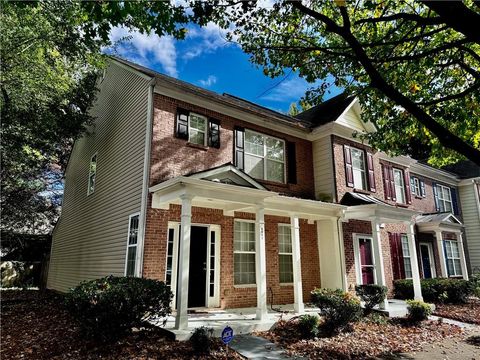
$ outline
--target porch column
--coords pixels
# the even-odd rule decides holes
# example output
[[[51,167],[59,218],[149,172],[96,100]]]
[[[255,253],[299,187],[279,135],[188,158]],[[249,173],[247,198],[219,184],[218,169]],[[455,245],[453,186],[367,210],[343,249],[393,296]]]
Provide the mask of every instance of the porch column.
[[[300,243],[300,234],[299,219],[297,215],[291,214],[290,218],[291,226],[292,251],[293,269],[293,276],[294,298],[294,309],[295,313],[302,313],[304,310],[302,287],[301,260]]]
[[[187,312],[188,304],[189,267],[190,249],[191,225],[191,207],[193,196],[189,195],[180,196],[182,202],[181,213],[181,224],[180,239],[178,261],[178,267],[177,292],[176,296],[177,300],[177,312],[175,322],[175,328],[181,330],[188,329],[188,316]]]
[[[380,224],[377,218],[371,221],[372,227],[373,249],[375,264],[376,281],[377,285],[387,286],[386,285],[384,266],[383,257],[381,242],[381,233]],[[381,309],[388,309],[388,302],[386,297],[383,302],[379,304]]]
[[[257,294],[257,300],[256,319],[261,320],[265,319],[267,314],[267,296],[266,273],[266,259],[265,236],[265,219],[264,221],[265,211],[263,206],[257,206],[256,209],[255,243],[256,249],[256,272]]]
[[[407,223],[407,230],[408,244],[411,261],[412,277],[414,292],[414,299],[417,300],[423,301],[423,298],[421,290],[421,286],[419,269],[416,249],[414,228],[414,224],[410,222],[411,223]]]
[[[463,279],[467,280],[469,279],[468,275],[468,271],[466,263],[465,253],[464,250],[462,233],[457,233],[457,239],[460,256],[462,273]]]
[[[438,230],[435,233],[437,243],[437,247],[440,263],[441,277],[446,278],[448,277],[448,274],[446,264],[445,254],[443,240],[442,231]]]

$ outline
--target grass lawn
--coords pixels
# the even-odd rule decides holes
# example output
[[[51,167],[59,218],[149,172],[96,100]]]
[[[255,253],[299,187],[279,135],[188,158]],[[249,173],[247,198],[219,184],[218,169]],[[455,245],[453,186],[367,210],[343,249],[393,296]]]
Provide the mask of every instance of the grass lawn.
[[[130,335],[111,343],[102,343],[95,339],[89,339],[84,337],[75,321],[64,308],[61,296],[49,292],[43,293],[36,291],[1,291],[1,317],[2,323],[0,359],[9,359],[130,359],[242,359],[239,355],[231,350],[227,353],[225,348],[218,339],[210,355],[201,355],[195,354],[189,342],[180,342],[167,339],[161,330],[156,328],[134,332]]]
[[[476,298],[470,298],[466,304],[436,304],[435,315],[467,323],[476,324],[480,325],[480,299]]]

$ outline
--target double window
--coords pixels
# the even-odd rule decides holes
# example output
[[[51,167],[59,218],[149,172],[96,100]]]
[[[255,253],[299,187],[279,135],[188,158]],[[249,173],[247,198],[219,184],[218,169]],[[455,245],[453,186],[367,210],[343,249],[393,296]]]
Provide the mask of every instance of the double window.
[[[445,249],[448,275],[451,276],[462,276],[461,263],[459,246],[457,241],[451,240],[444,240]]]
[[[291,226],[287,224],[279,224],[278,231],[279,260],[279,277],[280,283],[293,283],[293,260],[292,247],[291,230]]]
[[[136,261],[137,253],[138,236],[139,222],[139,214],[134,214],[129,217],[128,237],[127,244],[126,262],[125,275],[128,276],[135,276]]]
[[[220,124],[218,120],[208,118],[202,115],[182,109],[177,109],[177,114],[175,134],[177,138],[188,140],[188,142],[193,144],[218,148],[220,147]]]
[[[96,153],[90,158],[89,171],[88,182],[87,195],[94,193],[95,189],[96,171],[97,159],[97,155]]]
[[[256,253],[255,244],[255,222],[240,221],[236,220],[234,224],[234,285],[250,285],[256,283],[255,260]]]
[[[452,199],[451,192],[450,188],[439,184],[436,184],[436,198],[438,209],[441,212],[451,212],[453,209],[453,204]]]

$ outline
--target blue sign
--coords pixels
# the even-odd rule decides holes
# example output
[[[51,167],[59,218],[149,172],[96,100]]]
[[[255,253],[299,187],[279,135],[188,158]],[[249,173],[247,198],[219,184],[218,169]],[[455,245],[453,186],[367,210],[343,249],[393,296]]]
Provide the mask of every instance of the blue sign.
[[[221,336],[221,338],[224,344],[226,344],[230,343],[233,339],[234,335],[233,330],[231,327],[227,326],[223,329]]]

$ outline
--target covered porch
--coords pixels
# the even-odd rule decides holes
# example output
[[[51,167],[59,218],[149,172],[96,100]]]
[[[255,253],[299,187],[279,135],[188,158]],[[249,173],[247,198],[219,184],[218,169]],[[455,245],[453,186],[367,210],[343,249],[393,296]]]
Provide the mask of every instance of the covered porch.
[[[266,323],[272,320],[267,305],[267,273],[265,233],[265,216],[278,216],[289,219],[293,270],[293,303],[291,307],[294,314],[302,314],[305,310],[302,285],[302,264],[300,254],[300,220],[317,225],[317,239],[321,268],[321,286],[345,288],[344,277],[341,254],[341,239],[338,225],[345,207],[341,205],[290,197],[268,190],[262,185],[230,164],[187,176],[180,176],[161,183],[150,188],[152,195],[152,208],[169,209],[171,205],[180,205],[180,222],[177,228],[179,233],[178,251],[175,255],[178,259],[178,267],[176,271],[176,284],[172,284],[176,299],[174,306],[176,310],[173,327],[177,331],[186,331],[194,325],[201,309],[196,312],[188,311],[190,266],[192,226],[192,207],[221,210],[225,217],[234,217],[236,212],[244,213],[253,215],[255,252],[255,277],[256,307],[248,311],[248,318],[243,321]],[[227,259],[215,259],[219,265],[216,272],[217,284],[220,277],[233,275],[221,272],[224,261],[233,261],[231,256]],[[218,229],[222,232],[234,231],[230,229]],[[218,321],[222,310],[218,309]]]

